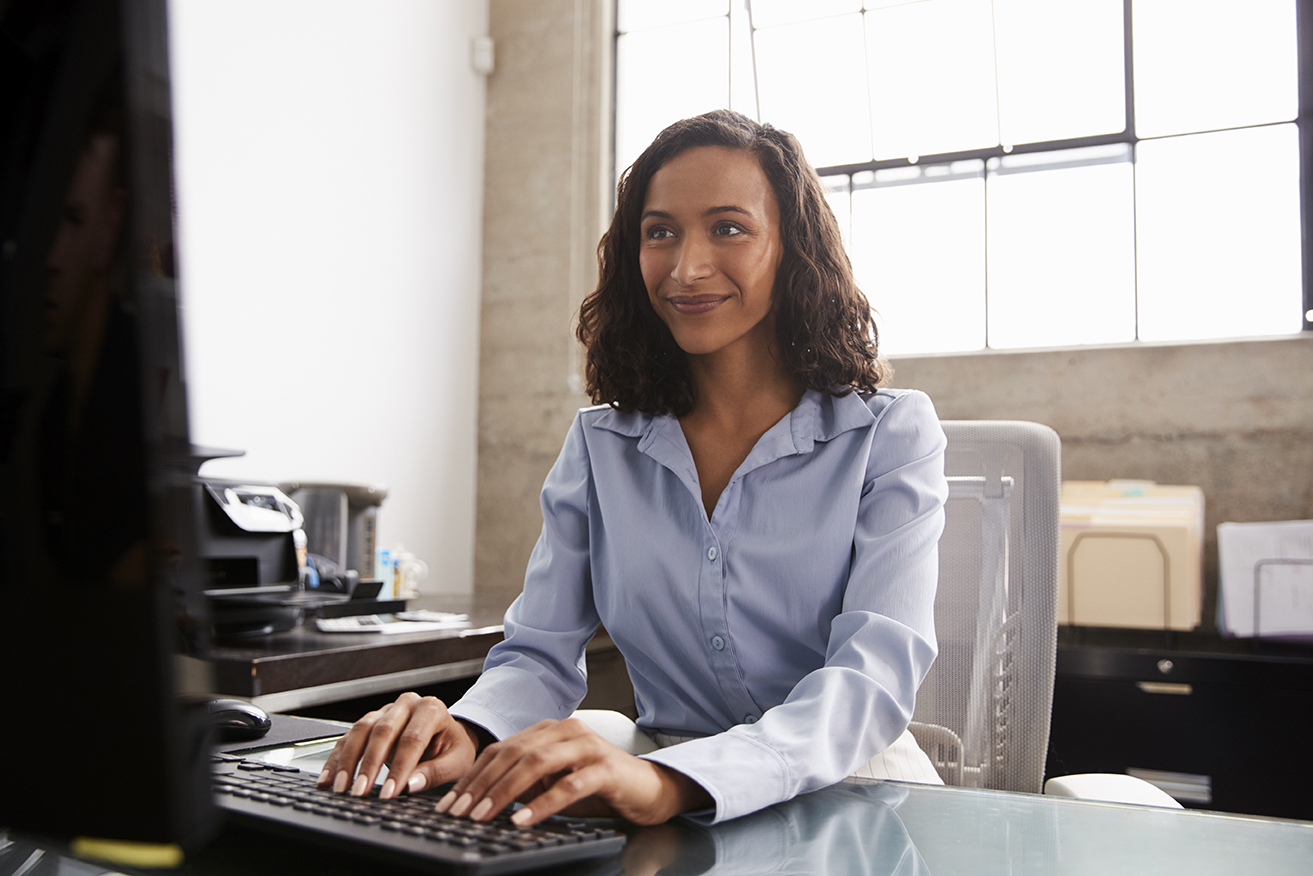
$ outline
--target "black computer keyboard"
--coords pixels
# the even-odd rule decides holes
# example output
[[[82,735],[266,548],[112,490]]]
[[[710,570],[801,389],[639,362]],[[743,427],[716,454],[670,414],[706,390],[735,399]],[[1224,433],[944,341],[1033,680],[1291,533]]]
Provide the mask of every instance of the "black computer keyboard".
[[[379,800],[376,786],[368,796],[350,797],[317,788],[314,777],[296,768],[220,755],[215,757],[214,788],[219,806],[234,820],[255,827],[346,848],[361,854],[438,871],[490,876],[617,854],[625,843],[625,836],[595,823],[553,818],[527,829],[511,824],[508,811],[485,823],[436,813],[435,805],[443,790]]]

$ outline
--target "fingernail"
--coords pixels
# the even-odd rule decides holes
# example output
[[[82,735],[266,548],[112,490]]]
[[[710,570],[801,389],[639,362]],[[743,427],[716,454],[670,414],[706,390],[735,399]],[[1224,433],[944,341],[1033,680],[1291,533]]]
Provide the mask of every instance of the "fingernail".
[[[417,772],[411,775],[407,783],[407,788],[410,793],[416,793],[423,790],[427,783],[425,774]]]
[[[379,795],[380,799],[390,799],[395,792],[396,783],[393,778],[389,778],[384,782]]]
[[[456,798],[456,792],[450,791],[440,799],[436,805],[436,812],[441,813],[445,813],[449,809]]]
[[[328,779],[329,775],[329,769],[324,769],[319,776],[317,780],[317,784],[322,785],[326,783]]]
[[[351,796],[362,796],[369,788],[368,777],[363,774],[359,774],[356,779],[351,791]]]
[[[493,804],[490,798],[483,798],[469,815],[471,820],[481,820],[491,811]]]
[[[519,827],[525,826],[533,817],[533,811],[527,807],[523,807],[511,816],[511,821]]]
[[[344,793],[350,780],[349,774],[345,771],[340,771],[335,778],[333,784],[333,792],[339,794]]]
[[[473,802],[471,795],[468,793],[463,793],[455,802],[451,808],[450,814],[457,817],[462,816],[468,811]]]

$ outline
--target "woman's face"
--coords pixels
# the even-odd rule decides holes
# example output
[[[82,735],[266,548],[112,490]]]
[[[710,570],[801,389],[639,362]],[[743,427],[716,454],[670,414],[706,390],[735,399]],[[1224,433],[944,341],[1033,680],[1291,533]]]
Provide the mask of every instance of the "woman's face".
[[[670,329],[680,348],[690,355],[707,355],[741,344],[770,345],[772,334],[772,292],[783,250],[779,227],[779,211],[773,190],[757,158],[749,152],[721,147],[700,147],[682,152],[660,167],[648,184],[641,222],[640,266],[651,305]]]

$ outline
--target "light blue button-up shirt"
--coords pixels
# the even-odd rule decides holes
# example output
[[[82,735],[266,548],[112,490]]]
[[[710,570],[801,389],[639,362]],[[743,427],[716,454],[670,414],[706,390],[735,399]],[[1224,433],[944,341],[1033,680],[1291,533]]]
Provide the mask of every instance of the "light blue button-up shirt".
[[[933,607],[946,486],[943,470],[945,438],[929,398],[916,391],[883,390],[868,396],[806,393],[796,408],[764,434],[732,477],[708,520],[693,459],[677,418],[594,408],[580,410],[542,490],[543,530],[529,561],[523,592],[505,614],[505,640],[490,651],[482,677],[450,711],[502,739],[544,718],[568,717],[586,691],[585,646],[601,622],[625,658],[633,684],[640,726],[648,731],[700,738],[644,756],[686,774],[711,793],[719,822],[839,781],[892,743],[910,722],[917,689],[936,654]]]

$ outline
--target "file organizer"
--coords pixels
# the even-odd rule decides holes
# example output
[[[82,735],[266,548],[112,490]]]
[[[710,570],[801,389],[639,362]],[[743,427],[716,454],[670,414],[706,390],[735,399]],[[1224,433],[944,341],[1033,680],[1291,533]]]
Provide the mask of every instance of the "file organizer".
[[[1067,481],[1062,488],[1059,624],[1150,629],[1189,630],[1201,622],[1204,495],[1198,486],[1160,485],[1147,481]]]
[[[1225,635],[1246,637],[1313,638],[1313,520],[1245,523],[1226,522],[1218,525],[1219,581],[1218,627]]]

